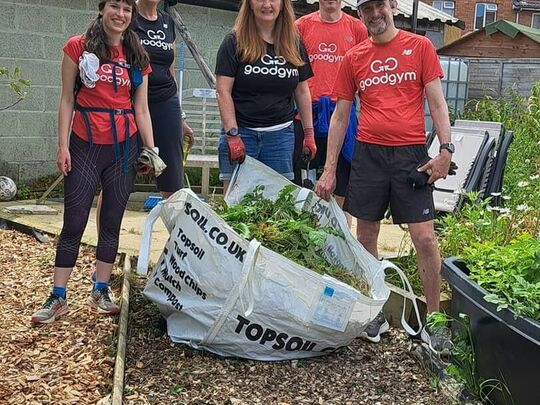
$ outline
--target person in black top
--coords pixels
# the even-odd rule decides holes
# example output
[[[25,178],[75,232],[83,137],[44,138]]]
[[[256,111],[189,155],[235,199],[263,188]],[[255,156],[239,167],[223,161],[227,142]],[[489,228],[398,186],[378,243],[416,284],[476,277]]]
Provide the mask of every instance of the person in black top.
[[[157,9],[161,0],[138,0],[136,3],[138,11],[132,23],[133,29],[138,36],[149,56],[152,72],[149,76],[148,87],[148,106],[151,117],[155,149],[167,167],[156,180],[157,187],[164,199],[168,198],[175,192],[183,187],[183,152],[182,147],[183,135],[188,135],[190,139],[189,148],[194,144],[194,133],[182,116],[176,84],[174,77],[174,53],[176,36],[174,23],[168,14]],[[101,213],[102,192],[99,194],[96,212],[99,233],[99,220]],[[95,277],[95,266],[92,266],[93,278]],[[170,5],[172,0],[167,0]]]
[[[304,131],[304,153],[314,158],[316,151],[313,130],[311,102],[307,79],[313,75],[307,53],[294,27],[294,13],[291,0],[243,0],[232,32],[226,35],[218,51],[216,65],[216,83],[218,102],[223,128],[219,144],[219,156],[220,176],[226,190],[234,168],[233,164],[242,162],[246,153],[264,163],[289,179],[294,177],[292,160],[294,145],[293,119],[295,112],[295,104],[301,114]]]
[[[190,148],[193,143],[193,131],[182,118],[177,86],[174,77],[174,52],[176,35],[174,23],[168,14],[158,9],[160,0],[137,0],[138,14],[134,22],[134,28],[149,55],[153,73],[149,77],[148,100],[154,134],[154,141],[159,150],[159,155],[168,167],[156,180],[157,186],[163,197],[167,198],[183,186],[182,144],[183,134],[190,136]]]

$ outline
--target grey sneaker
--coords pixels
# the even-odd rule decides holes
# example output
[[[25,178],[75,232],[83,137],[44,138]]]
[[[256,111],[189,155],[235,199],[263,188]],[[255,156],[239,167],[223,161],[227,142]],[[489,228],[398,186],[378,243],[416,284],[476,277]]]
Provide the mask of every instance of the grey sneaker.
[[[120,308],[114,301],[114,297],[111,297],[112,293],[108,287],[97,290],[93,290],[90,295],[87,302],[91,307],[97,309],[98,312],[104,314],[113,315],[118,313]]]
[[[55,294],[51,293],[43,305],[41,309],[37,311],[32,315],[31,322],[35,324],[45,324],[53,322],[61,316],[68,312],[68,308],[67,301]]]
[[[376,318],[372,321],[360,335],[360,337],[364,339],[374,343],[378,343],[381,339],[381,335],[389,331],[390,327],[388,322],[385,318],[383,312],[379,312]]]
[[[422,328],[421,335],[421,339],[425,344],[433,353],[443,357],[449,357],[451,354],[451,350],[453,345],[451,339],[451,333],[449,328],[445,326],[439,326],[431,329],[426,326]]]

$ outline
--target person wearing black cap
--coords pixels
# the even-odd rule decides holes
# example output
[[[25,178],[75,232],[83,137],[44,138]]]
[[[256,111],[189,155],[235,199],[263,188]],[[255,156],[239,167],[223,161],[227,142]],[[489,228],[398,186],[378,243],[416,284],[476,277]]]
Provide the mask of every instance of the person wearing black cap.
[[[407,223],[417,255],[419,269],[429,312],[439,311],[441,260],[433,224],[435,215],[431,184],[448,174],[454,147],[450,142],[450,125],[447,105],[443,94],[440,80],[443,74],[435,49],[427,38],[397,29],[394,24],[393,15],[397,10],[397,0],[358,0],[358,12],[372,37],[351,49],[345,56],[334,85],[333,94],[337,99],[337,105],[331,120],[328,139],[328,154],[324,172],[316,186],[316,193],[327,200],[334,189],[337,157],[343,141],[350,108],[355,92],[359,94],[361,105],[355,152],[353,159],[349,186],[345,198],[344,209],[358,218],[358,239],[368,251],[378,257],[377,242],[381,220],[389,205],[394,223]],[[421,338],[433,352],[447,354],[450,348],[449,331],[445,326],[431,330],[422,328]],[[432,159],[427,156],[423,107],[425,94],[441,146],[440,153]],[[381,335],[390,328],[382,313],[366,328],[363,337],[377,343]],[[424,173],[427,180],[424,188],[410,181],[411,174]]]

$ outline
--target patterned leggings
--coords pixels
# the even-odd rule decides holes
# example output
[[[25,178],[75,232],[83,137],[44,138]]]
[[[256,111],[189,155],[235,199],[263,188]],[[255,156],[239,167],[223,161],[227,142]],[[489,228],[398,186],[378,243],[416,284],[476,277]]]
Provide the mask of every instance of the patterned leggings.
[[[64,180],[64,208],[63,227],[60,235],[56,253],[55,266],[70,268],[74,266],[78,255],[81,239],[86,226],[93,201],[100,182],[103,190],[103,197],[99,221],[99,231],[96,259],[108,263],[114,263],[117,253],[121,223],[129,195],[133,188],[136,172],[134,165],[139,154],[139,138],[138,133],[130,139],[129,148],[128,173],[123,172],[123,166],[125,142],[120,144],[120,154],[121,158],[115,159],[114,145],[91,145],[73,133],[70,138],[71,170]]]

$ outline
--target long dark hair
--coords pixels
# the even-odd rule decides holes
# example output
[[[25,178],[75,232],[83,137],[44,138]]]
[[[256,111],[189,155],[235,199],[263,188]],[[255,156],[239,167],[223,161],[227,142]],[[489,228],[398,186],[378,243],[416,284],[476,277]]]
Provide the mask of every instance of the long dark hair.
[[[124,2],[132,7],[132,18],[130,24],[127,29],[123,34],[122,38],[122,43],[126,57],[127,63],[138,68],[146,68],[150,63],[148,54],[141,44],[137,35],[132,28],[135,17],[137,13],[136,0],[101,0],[98,7],[100,12],[103,10],[107,2],[112,1]],[[89,25],[84,35],[84,49],[89,52],[94,53],[99,59],[101,63],[110,62],[113,57],[111,48],[108,43],[106,34],[103,28],[103,23],[101,14],[100,13]]]

